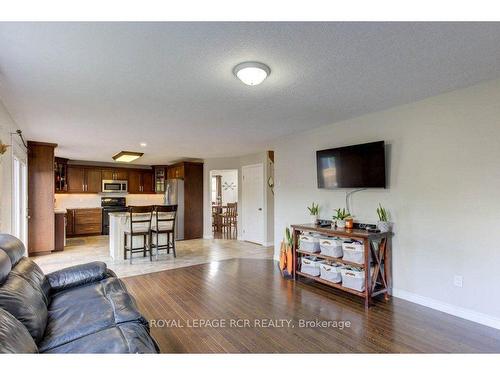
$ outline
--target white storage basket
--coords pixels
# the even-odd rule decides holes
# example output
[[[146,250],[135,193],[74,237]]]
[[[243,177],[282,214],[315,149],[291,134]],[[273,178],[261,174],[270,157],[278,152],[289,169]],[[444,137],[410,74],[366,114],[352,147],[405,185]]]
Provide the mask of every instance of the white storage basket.
[[[341,270],[344,266],[337,264],[332,265],[326,264],[320,264],[320,278],[335,283],[339,283],[342,281]]]
[[[315,257],[302,257],[301,260],[301,272],[305,273],[312,276],[319,276],[320,274],[320,265],[324,263],[324,261],[320,260]]]
[[[364,264],[364,252],[363,243],[356,241],[344,241],[342,244],[343,256],[343,260],[360,264]]]
[[[363,269],[360,270],[349,267],[344,267],[341,269],[342,279],[342,286],[361,292],[365,291],[365,270]],[[370,273],[372,276],[373,272],[373,268],[371,268]]]
[[[333,238],[324,238],[320,240],[320,248],[321,254],[328,256],[339,258],[343,256],[342,244],[342,240],[341,239]]]
[[[319,239],[317,236],[308,234],[301,234],[299,238],[300,243],[299,244],[299,248],[302,250],[310,252],[319,252],[320,250]]]

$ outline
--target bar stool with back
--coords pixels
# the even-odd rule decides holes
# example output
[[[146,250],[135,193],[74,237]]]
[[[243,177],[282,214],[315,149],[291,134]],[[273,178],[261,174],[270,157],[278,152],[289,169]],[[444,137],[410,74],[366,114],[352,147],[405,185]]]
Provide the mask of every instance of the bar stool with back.
[[[159,250],[163,249],[167,249],[167,254],[169,254],[171,248],[175,259],[176,256],[175,239],[175,226],[177,209],[177,205],[158,205],[154,207],[155,217],[155,224],[151,226],[150,237],[150,242],[151,251],[154,247],[156,250],[156,259],[158,259]],[[166,244],[162,245],[159,244],[159,234],[167,234],[167,240]]]
[[[152,261],[152,252],[150,240],[151,223],[153,211],[153,206],[129,206],[128,210],[129,214],[130,229],[124,231],[124,259],[127,259],[127,252],[130,252],[130,264],[132,264],[132,254],[142,252],[144,257],[146,256],[146,252],[149,251],[150,261]],[[133,237],[143,236],[143,246],[134,248],[133,245]],[[127,245],[127,238],[130,237],[130,246]],[[137,218],[137,214],[143,214],[143,217]],[[141,228],[136,228],[138,223]]]

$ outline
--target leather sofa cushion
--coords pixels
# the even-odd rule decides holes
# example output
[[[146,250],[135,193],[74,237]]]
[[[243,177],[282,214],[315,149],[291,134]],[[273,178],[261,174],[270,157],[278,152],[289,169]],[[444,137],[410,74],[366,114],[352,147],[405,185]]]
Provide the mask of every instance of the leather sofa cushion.
[[[133,322],[129,322],[108,328],[45,351],[45,353],[158,353],[158,349],[155,343],[149,334],[147,329],[141,323]]]
[[[0,353],[4,354],[7,353],[38,353],[37,347],[33,339],[25,326],[12,315],[3,309],[0,309]]]
[[[40,268],[36,263],[29,259],[24,257],[17,264],[12,270],[11,273],[18,276],[23,278],[36,290],[40,293],[45,303],[47,307],[50,300],[50,286],[47,278],[43,272]]]
[[[97,261],[65,268],[48,274],[47,277],[52,293],[86,284],[100,281],[108,276],[107,267],[105,263]]]
[[[11,270],[11,262],[9,257],[8,256],[4,251],[0,249],[0,286],[6,280]]]
[[[46,351],[83,337],[125,322],[138,322],[147,327],[147,323],[138,311],[134,301],[121,281],[115,278],[109,278],[100,281],[75,288],[67,289],[53,295],[48,310],[48,322],[43,341],[39,345],[39,351]]]
[[[24,244],[19,239],[14,236],[7,234],[1,234],[0,239],[0,249],[4,250],[7,254],[11,261],[12,267],[16,265],[21,258],[25,255],[26,251]]]
[[[43,337],[47,321],[47,307],[41,293],[32,286],[24,278],[12,273],[8,277],[4,284],[0,286],[0,307],[9,312],[27,328],[36,343]]]

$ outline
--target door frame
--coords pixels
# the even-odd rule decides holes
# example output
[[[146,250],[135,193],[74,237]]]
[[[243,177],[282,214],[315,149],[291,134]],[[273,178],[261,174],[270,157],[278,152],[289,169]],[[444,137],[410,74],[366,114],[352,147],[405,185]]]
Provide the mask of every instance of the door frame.
[[[11,233],[17,227],[16,218],[21,218],[21,232],[23,238],[20,239],[28,250],[28,171],[28,161],[27,150],[18,141],[14,135],[11,135],[11,184]],[[17,175],[22,184],[20,191],[16,185],[16,173],[20,171],[15,170],[16,159],[18,161],[19,165],[24,167],[24,175]],[[21,201],[21,206],[17,207],[16,195],[20,193]],[[22,209],[18,216],[16,212],[17,208]]]
[[[261,188],[262,202],[262,235],[261,242],[257,242],[257,244],[264,246],[267,240],[267,230],[266,232],[267,224],[267,206],[265,190],[265,172],[263,163],[255,163],[257,164],[246,165],[241,167],[242,172],[241,173],[241,213],[241,229],[242,233],[241,236],[241,240],[249,242],[256,243],[256,242],[247,240],[245,234],[246,233],[245,212],[246,206],[244,197],[245,181],[244,183],[245,170],[252,168],[259,167],[262,175],[262,179],[263,185]]]

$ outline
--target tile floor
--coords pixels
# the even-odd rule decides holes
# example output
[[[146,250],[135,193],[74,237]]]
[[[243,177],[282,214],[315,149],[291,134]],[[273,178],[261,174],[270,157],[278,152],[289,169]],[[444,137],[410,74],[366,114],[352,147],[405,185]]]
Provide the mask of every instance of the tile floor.
[[[273,259],[273,248],[241,241],[221,239],[201,239],[181,241],[177,241],[177,259],[171,254],[166,254],[165,250],[160,253],[158,260],[149,261],[149,257],[143,258],[141,254],[134,254],[133,262],[131,266],[128,260],[113,260],[109,255],[108,236],[93,236],[87,237],[69,238],[64,251],[31,258],[47,273],[66,267],[93,261],[103,261],[120,277],[132,276],[212,262],[238,258]]]

